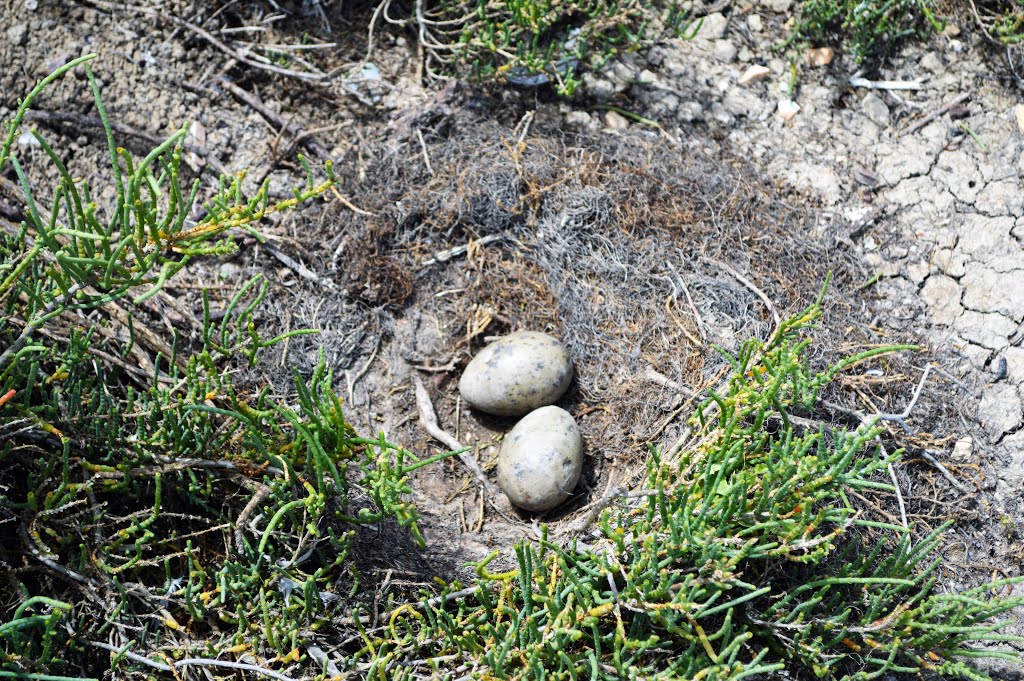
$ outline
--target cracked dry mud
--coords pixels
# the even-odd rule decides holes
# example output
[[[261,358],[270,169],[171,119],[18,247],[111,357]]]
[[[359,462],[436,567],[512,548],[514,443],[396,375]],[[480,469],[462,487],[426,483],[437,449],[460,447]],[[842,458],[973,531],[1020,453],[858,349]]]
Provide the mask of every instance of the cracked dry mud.
[[[753,159],[781,182],[822,202],[824,228],[844,231],[861,252],[870,273],[880,276],[874,285],[880,305],[895,320],[924,333],[941,365],[961,380],[969,405],[959,441],[945,451],[948,461],[981,465],[987,477],[984,486],[992,517],[1021,519],[1024,501],[1024,159],[1024,96],[1005,79],[1005,65],[991,56],[966,17],[924,45],[906,48],[880,71],[879,80],[924,80],[921,90],[854,89],[847,79],[857,67],[841,55],[824,68],[801,63],[795,100],[801,110],[788,121],[778,114],[790,75],[788,65],[770,51],[790,4],[762,1],[743,11],[709,14],[695,40],[654,49],[647,63],[619,64],[598,80],[596,90],[609,96],[627,87],[646,108],[646,113],[685,133],[706,125],[722,148]],[[1020,550],[1004,543],[989,550],[1019,568]],[[768,77],[744,84],[742,76],[752,64],[768,65]],[[926,124],[910,130],[915,122],[966,95],[965,101]],[[961,388],[949,384],[951,397]]]
[[[921,303],[927,315],[922,319],[937,350],[946,350],[959,373],[969,377],[979,393],[977,419],[987,447],[1001,450],[1004,465],[998,467],[1004,495],[1019,501],[1024,487],[1024,408],[1024,185],[1024,108],[1020,95],[999,79],[999,65],[986,55],[978,37],[972,42],[956,27],[922,47],[909,47],[878,77],[893,80],[925,79],[922,90],[882,90],[854,88],[845,82],[855,66],[842,56],[823,68],[801,64],[796,101],[801,110],[788,122],[775,113],[790,78],[787,63],[771,56],[770,46],[779,38],[778,24],[787,18],[791,3],[759,2],[747,12],[709,14],[695,40],[654,48],[646,63],[616,63],[605,76],[591,79],[592,91],[610,96],[627,84],[652,116],[691,131],[694,123],[706,125],[725,148],[753,158],[778,179],[821,200],[832,229],[847,230],[863,251],[865,261],[882,279],[878,290],[895,302]],[[958,111],[940,116],[916,130],[906,131],[917,120],[965,94],[970,96]],[[769,78],[741,85],[741,76],[751,64],[768,64]]]

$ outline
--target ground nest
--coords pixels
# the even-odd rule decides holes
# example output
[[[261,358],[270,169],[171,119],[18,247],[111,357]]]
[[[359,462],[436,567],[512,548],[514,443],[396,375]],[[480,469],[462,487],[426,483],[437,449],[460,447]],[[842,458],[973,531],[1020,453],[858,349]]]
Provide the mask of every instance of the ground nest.
[[[244,253],[239,261],[281,273],[283,295],[269,297],[263,323],[322,329],[318,335],[292,339],[257,379],[287,389],[291,370],[307,371],[323,352],[347,391],[349,420],[367,434],[380,432],[420,454],[442,448],[420,428],[411,381],[414,372],[425,381],[441,425],[468,447],[485,472],[493,474],[500,437],[515,421],[476,413],[458,401],[456,385],[463,366],[489,338],[517,330],[543,330],[564,340],[577,369],[576,382],[560,403],[578,419],[587,447],[583,478],[571,501],[538,520],[567,523],[612,486],[635,484],[650,445],[671,445],[697,402],[725,377],[728,366],[717,348],[733,352],[746,338],[767,338],[778,319],[808,304],[832,273],[825,306],[828,322],[816,347],[829,349],[821,365],[874,343],[906,340],[906,336],[873,326],[861,288],[870,275],[858,268],[843,229],[822,220],[815,210],[786,195],[745,162],[708,156],[698,146],[653,129],[575,135],[536,115],[514,95],[502,101],[479,91],[452,87],[426,106],[398,117],[368,148],[337,163],[341,193],[358,205],[358,212],[336,201],[308,220],[316,227],[283,226],[293,234],[316,233],[280,242],[278,247],[307,271],[289,270],[267,252]],[[449,578],[467,575],[466,563],[535,530],[536,518],[494,514],[461,464],[452,460],[416,473],[414,501],[426,516],[427,562],[377,550],[365,567],[380,578],[405,571],[425,583],[431,571]],[[851,379],[885,405],[903,397],[916,374]],[[370,546],[396,528],[371,531]]]

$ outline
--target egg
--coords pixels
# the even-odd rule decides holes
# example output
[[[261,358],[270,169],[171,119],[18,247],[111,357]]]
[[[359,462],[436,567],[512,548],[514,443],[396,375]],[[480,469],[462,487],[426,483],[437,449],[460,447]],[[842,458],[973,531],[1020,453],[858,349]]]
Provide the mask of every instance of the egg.
[[[503,440],[499,451],[497,471],[498,485],[514,505],[527,511],[540,512],[553,509],[569,498],[580,477],[583,460],[583,442],[576,422],[568,412],[556,406],[545,406],[533,411],[519,421]]]
[[[573,367],[565,346],[555,338],[544,333],[527,331],[510,334],[486,346],[468,364],[459,382],[459,390],[463,400],[477,409],[497,416],[522,416],[539,407],[553,404],[566,392],[573,378]]]

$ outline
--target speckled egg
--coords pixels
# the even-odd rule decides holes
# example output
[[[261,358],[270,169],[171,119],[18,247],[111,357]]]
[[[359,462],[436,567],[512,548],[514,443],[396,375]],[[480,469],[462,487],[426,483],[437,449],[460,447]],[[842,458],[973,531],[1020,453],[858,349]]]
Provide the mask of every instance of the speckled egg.
[[[546,406],[533,411],[519,421],[503,440],[498,457],[498,485],[514,505],[527,511],[540,512],[555,508],[569,498],[580,477],[583,460],[583,443],[576,422],[568,412],[556,406]]]
[[[573,367],[565,346],[552,336],[538,332],[517,332],[500,339],[483,348],[466,367],[459,384],[462,399],[479,410],[498,416],[518,416],[526,414],[539,407],[552,404],[560,398],[568,388],[573,376]]]

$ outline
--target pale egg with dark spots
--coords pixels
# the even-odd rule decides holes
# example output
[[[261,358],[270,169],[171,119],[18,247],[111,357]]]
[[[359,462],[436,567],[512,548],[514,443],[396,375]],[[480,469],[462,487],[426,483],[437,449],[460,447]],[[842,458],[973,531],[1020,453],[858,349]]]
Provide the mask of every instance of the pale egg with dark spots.
[[[510,334],[484,347],[467,366],[460,380],[459,389],[462,399],[476,409],[498,416],[520,416],[540,407],[553,404],[567,391],[573,376],[573,367],[567,350],[561,342],[548,334],[527,331]]]
[[[499,450],[497,471],[498,485],[514,505],[527,511],[540,512],[553,509],[568,499],[579,481],[583,462],[583,444],[577,424],[571,415],[560,407],[546,406],[533,411],[519,421],[505,437]]]

